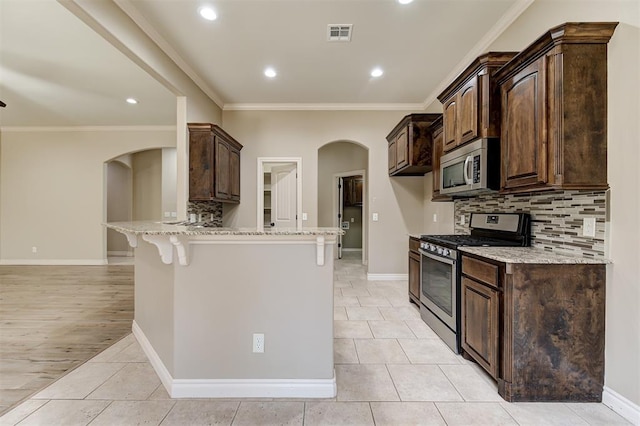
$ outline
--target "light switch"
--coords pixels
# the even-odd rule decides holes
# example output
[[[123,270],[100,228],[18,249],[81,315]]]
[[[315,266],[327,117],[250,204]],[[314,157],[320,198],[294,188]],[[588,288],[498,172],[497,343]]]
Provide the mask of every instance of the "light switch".
[[[437,222],[437,214],[433,214],[433,222]]]
[[[352,224],[353,223],[355,222],[355,218],[352,217],[351,220]]]
[[[302,215],[302,220],[305,221],[308,219],[308,216],[306,212],[303,212]]]
[[[378,221],[379,219],[378,213],[373,213],[372,216],[372,220],[374,221]]]

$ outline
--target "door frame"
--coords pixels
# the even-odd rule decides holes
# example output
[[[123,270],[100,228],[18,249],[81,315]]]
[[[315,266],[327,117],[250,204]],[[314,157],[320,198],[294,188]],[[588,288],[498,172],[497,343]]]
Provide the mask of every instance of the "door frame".
[[[367,266],[367,238],[368,234],[367,209],[368,201],[367,192],[367,178],[365,169],[364,169],[350,171],[337,173],[333,174],[333,190],[332,197],[333,201],[332,210],[334,212],[333,217],[333,226],[340,228],[341,224],[338,220],[338,214],[340,206],[338,203],[342,204],[343,200],[339,199],[338,186],[341,178],[352,176],[363,176],[363,190],[362,223],[363,227],[362,238],[362,264]]]
[[[257,157],[257,203],[256,222],[258,231],[264,231],[263,215],[264,211],[264,168],[265,163],[295,163],[297,172],[296,175],[296,217],[296,229],[301,231],[302,227],[302,157]]]

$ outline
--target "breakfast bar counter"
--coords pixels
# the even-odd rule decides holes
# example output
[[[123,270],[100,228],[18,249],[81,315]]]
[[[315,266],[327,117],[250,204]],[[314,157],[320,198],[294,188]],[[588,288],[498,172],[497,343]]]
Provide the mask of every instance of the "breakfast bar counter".
[[[131,246],[135,248],[135,308],[133,331],[171,397],[249,397],[328,398],[336,395],[333,355],[333,263],[336,238],[342,231],[336,228],[275,229],[271,230],[216,228],[189,224],[181,225],[152,222],[117,222],[104,225],[126,235]]]

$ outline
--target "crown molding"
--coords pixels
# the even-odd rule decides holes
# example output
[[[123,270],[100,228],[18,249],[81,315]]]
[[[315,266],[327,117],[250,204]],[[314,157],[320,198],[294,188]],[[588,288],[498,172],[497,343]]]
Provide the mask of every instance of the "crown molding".
[[[100,131],[104,132],[115,131],[176,131],[176,125],[164,126],[157,126],[10,126],[0,127],[0,132],[6,133],[15,132],[15,133],[22,132],[83,132]]]
[[[251,104],[240,103],[236,104],[225,104],[223,111],[292,111],[423,111],[426,105],[422,103],[352,103],[338,103],[334,104],[324,103],[261,103]]]

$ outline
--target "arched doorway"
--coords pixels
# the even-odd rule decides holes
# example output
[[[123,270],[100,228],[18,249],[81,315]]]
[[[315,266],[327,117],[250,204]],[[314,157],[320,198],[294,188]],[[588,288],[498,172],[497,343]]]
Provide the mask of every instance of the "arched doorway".
[[[368,204],[367,189],[368,165],[369,155],[367,148],[356,142],[344,140],[328,143],[318,149],[318,227],[341,227],[346,232],[339,242],[340,246],[336,252],[353,256],[361,256],[363,265],[367,263],[368,222],[367,217]]]

